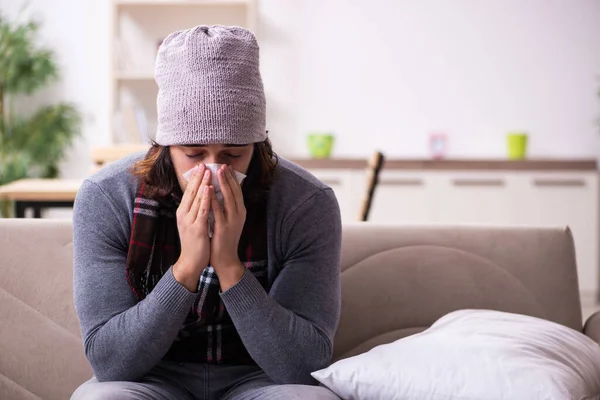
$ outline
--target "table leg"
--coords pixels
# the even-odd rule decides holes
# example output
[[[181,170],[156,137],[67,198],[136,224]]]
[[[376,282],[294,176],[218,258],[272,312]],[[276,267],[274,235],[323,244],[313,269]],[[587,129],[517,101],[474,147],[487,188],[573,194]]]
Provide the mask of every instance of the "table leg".
[[[25,218],[25,213],[27,208],[27,204],[24,203],[19,201],[15,201],[15,206],[16,212],[15,217],[18,218]]]
[[[41,218],[41,208],[38,206],[34,207],[33,208],[34,214],[34,218]]]

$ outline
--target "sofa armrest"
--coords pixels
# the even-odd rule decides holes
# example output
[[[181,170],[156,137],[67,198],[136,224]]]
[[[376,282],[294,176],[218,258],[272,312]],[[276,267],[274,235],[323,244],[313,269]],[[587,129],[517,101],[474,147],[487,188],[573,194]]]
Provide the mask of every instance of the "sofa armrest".
[[[585,323],[583,329],[583,333],[587,336],[594,340],[595,342],[600,344],[600,310],[590,316]]]

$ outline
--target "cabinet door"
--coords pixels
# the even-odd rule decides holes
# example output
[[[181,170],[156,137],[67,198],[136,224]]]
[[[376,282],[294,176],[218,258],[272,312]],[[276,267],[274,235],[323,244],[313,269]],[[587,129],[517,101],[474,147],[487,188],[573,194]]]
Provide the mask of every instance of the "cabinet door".
[[[356,202],[352,193],[353,183],[353,177],[351,171],[346,170],[320,169],[317,169],[309,171],[322,182],[332,188],[338,201],[343,222],[356,220],[356,216],[358,212]]]
[[[507,174],[491,173],[455,173],[441,174],[439,178],[439,191],[437,200],[438,214],[438,222],[444,224],[474,224],[497,225],[510,225],[513,221],[513,200],[511,196],[511,180]]]
[[[518,224],[537,226],[569,226],[572,232],[576,249],[580,290],[582,294],[595,295],[598,284],[598,210],[597,177],[594,173],[539,173],[524,175],[520,179],[520,189],[518,193],[519,200],[516,209]]]
[[[435,219],[435,184],[433,175],[424,173],[406,173],[394,171],[381,171],[379,183],[375,190],[368,221],[376,223],[407,224],[431,224]]]

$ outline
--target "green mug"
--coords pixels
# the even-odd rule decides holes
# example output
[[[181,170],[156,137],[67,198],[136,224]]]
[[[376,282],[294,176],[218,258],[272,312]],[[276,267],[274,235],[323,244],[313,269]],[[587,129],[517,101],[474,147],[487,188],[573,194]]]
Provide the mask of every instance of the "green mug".
[[[307,136],[307,142],[309,151],[312,157],[318,159],[322,159],[329,158],[331,154],[333,148],[334,140],[334,135],[329,133],[312,133]]]
[[[507,135],[507,142],[508,158],[512,160],[521,160],[526,158],[527,154],[528,134],[523,132],[514,132]]]

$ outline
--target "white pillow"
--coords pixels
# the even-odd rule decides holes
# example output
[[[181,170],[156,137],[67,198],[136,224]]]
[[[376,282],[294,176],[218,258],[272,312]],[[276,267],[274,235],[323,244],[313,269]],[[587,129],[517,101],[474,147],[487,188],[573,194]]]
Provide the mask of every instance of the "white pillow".
[[[389,344],[381,345],[363,354],[342,360],[312,374],[314,378],[346,400],[391,400],[396,399],[425,400],[478,400],[487,399],[534,400],[538,399],[575,400],[600,398],[600,347],[594,341],[577,331],[549,321],[527,316],[487,310],[460,310],[444,316],[425,331]]]

